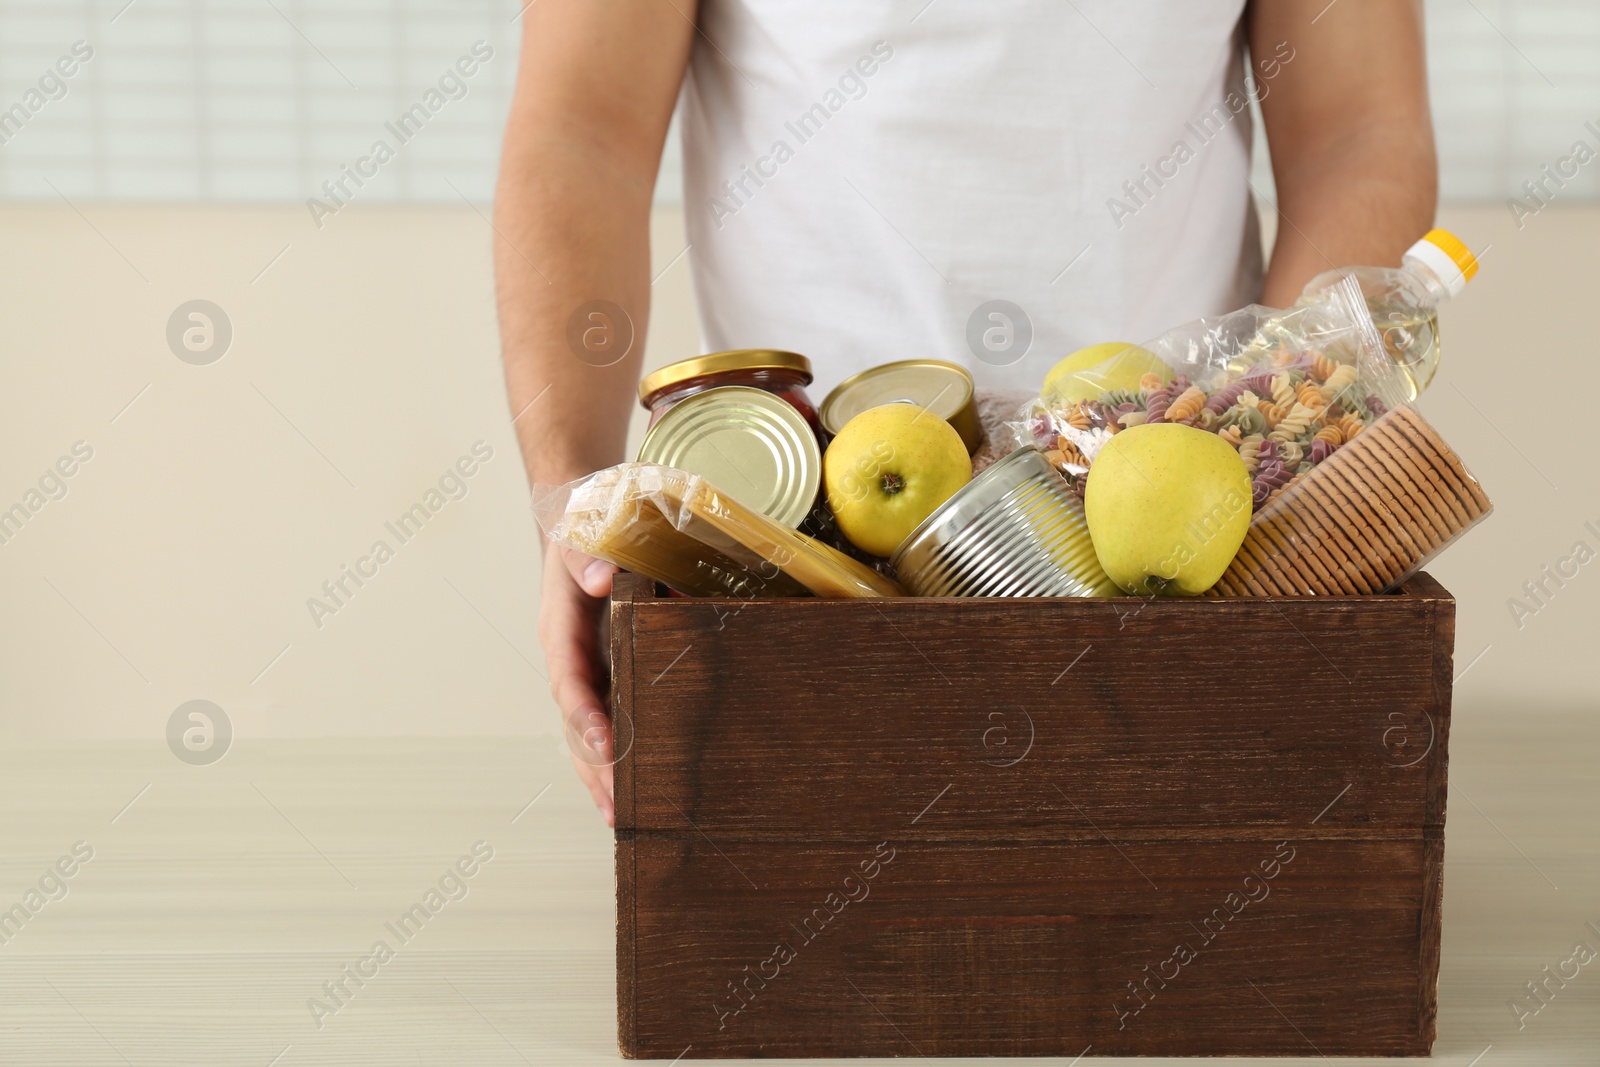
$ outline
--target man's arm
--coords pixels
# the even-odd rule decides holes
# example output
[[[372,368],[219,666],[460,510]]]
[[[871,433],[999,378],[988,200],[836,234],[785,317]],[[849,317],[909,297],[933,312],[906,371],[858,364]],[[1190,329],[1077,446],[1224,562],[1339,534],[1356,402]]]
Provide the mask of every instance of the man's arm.
[[[504,144],[495,208],[497,239],[495,253],[500,325],[509,396],[514,414],[535,403],[516,421],[525,464],[534,481],[559,483],[621,461],[649,312],[649,214],[662,148],[693,38],[694,0],[606,0],[540,0],[525,12],[521,63]],[[575,356],[567,341],[568,320],[583,304],[605,300],[621,307],[632,321],[635,342],[625,358],[607,368]]]
[[[541,0],[525,9],[521,63],[505,139],[495,207],[495,263],[503,357],[511,407],[530,481],[559,484],[622,460],[629,414],[641,364],[649,309],[649,211],[663,143],[694,38],[695,0]],[[608,822],[613,821],[610,723],[605,707],[597,625],[615,568],[563,549],[545,553],[539,632],[577,771]],[[626,356],[607,366],[612,355],[569,346],[568,323],[580,308],[597,300],[621,307],[630,323],[634,341]],[[594,320],[583,328],[626,328],[623,323]]]
[[[1405,249],[1431,227],[1437,200],[1437,163],[1428,102],[1422,0],[1251,0],[1245,18],[1278,195],[1279,225],[1261,302],[1271,306],[1291,305],[1312,276],[1334,267],[1369,264],[1397,266]],[[1289,49],[1294,57],[1265,78],[1263,64]]]

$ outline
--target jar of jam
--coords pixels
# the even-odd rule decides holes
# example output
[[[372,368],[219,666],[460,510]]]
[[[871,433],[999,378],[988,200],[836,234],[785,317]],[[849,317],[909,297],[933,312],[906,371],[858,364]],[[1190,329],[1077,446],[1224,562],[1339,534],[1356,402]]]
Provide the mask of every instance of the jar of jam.
[[[671,364],[648,375],[639,384],[640,403],[650,412],[650,427],[654,426],[664,413],[680,401],[710,389],[725,386],[745,386],[764,390],[780,397],[800,412],[821,444],[826,443],[816,408],[804,388],[814,380],[810,363],[803,355],[779,350],[745,349],[707,354]]]

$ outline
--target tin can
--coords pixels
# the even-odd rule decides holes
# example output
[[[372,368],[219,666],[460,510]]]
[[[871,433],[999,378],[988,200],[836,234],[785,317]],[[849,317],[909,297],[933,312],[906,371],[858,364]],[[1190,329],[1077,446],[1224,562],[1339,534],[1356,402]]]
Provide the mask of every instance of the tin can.
[[[895,553],[891,563],[899,580],[916,596],[1060,597],[1113,596],[1120,592],[1103,571],[1091,542],[1081,502],[1039,450],[1028,445],[1010,454],[963,487],[917,527]]]
[[[909,402],[928,409],[948,421],[959,433],[970,455],[983,445],[984,435],[975,402],[974,381],[967,369],[957,364],[935,359],[914,359],[884,364],[861,372],[843,381],[827,395],[820,410],[822,425],[829,435],[836,436],[849,420],[867,409],[894,402]]]
[[[682,400],[661,416],[645,435],[637,459],[702,476],[713,486],[784,526],[798,527],[815,505],[821,482],[821,449],[812,428],[798,410],[778,395],[761,389],[739,386],[712,388]]]

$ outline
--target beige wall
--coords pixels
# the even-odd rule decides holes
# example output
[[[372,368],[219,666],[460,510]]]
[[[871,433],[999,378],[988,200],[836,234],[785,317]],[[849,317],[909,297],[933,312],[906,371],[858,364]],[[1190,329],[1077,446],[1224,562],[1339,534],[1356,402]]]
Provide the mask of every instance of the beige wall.
[[[536,538],[500,378],[485,221],[474,209],[349,209],[315,231],[300,208],[137,208],[84,205],[3,207],[0,334],[0,509],[18,501],[80,439],[92,457],[0,552],[0,735],[160,737],[176,705],[200,697],[223,706],[240,736],[399,734],[547,734],[557,743],[535,638]],[[1459,665],[1489,648],[1459,683],[1458,703],[1509,716],[1528,704],[1594,705],[1589,659],[1600,627],[1600,563],[1587,567],[1519,630],[1505,602],[1582,537],[1599,550],[1600,490],[1589,406],[1600,392],[1590,321],[1600,209],[1549,209],[1517,231],[1502,207],[1450,209],[1441,220],[1487,251],[1482,274],[1444,320],[1445,368],[1422,406],[1487,485],[1498,512],[1430,568],[1460,597]],[[305,602],[385,531],[480,439],[494,449],[462,500],[451,502],[335,615],[315,625]],[[647,357],[651,367],[699,350],[679,216],[663,211],[655,226],[656,291]],[[220,304],[235,329],[230,351],[214,365],[192,366],[174,357],[163,334],[171,311],[193,297]]]
[[[180,702],[203,697],[225,708],[241,736],[345,734],[512,734],[546,730],[552,718],[535,639],[536,537],[500,375],[486,221],[471,209],[348,209],[317,232],[301,208],[135,208],[82,205],[87,220],[65,206],[0,209],[8,253],[0,264],[0,348],[5,388],[0,395],[0,501],[8,507],[80,439],[94,455],[0,552],[0,601],[7,605],[0,642],[0,734],[158,736]],[[235,338],[223,359],[206,367],[181,363],[166,346],[165,322],[176,305],[199,296],[217,302],[231,318]],[[649,352],[656,363],[695,353],[698,343],[685,257],[659,279]],[[495,451],[468,487],[405,546],[384,530],[480,439]],[[382,536],[397,552],[338,614],[315,627],[305,601]],[[659,223],[658,270],[684,248],[675,217]]]

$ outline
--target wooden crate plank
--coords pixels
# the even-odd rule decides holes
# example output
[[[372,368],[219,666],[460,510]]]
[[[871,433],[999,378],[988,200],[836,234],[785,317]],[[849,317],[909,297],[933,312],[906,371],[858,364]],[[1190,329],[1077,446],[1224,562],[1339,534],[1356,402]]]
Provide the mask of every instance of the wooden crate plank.
[[[636,606],[633,653],[640,667],[633,700],[618,701],[634,764],[619,787],[619,828],[674,830],[689,820],[707,832],[804,831],[824,825],[845,833],[890,833],[948,785],[953,803],[941,804],[937,824],[945,831],[1039,827],[1041,820],[1114,828],[1292,823],[1310,816],[1299,809],[1350,790],[1328,817],[1335,825],[1415,828],[1432,822],[1441,751],[1407,767],[1392,749],[1406,729],[1446,729],[1449,701],[1440,698],[1435,601],[1421,596],[1312,601],[1161,601],[1126,619],[1102,601],[757,601],[729,611],[708,601],[654,600]]]
[[[842,842],[779,849],[767,844],[641,834],[637,848],[638,1002],[635,1056],[671,1058],[693,1044],[693,1056],[1076,1055],[1092,1043],[1095,1054],[1265,1055],[1414,1054],[1425,1050],[1416,993],[1427,851],[1423,845],[1299,839],[1272,879],[1261,879],[1261,863],[1286,854],[1271,840],[1207,845],[1009,845]],[[1173,965],[1179,943],[1198,953],[1186,964]],[[865,878],[862,862],[886,856],[874,878]],[[1145,1007],[1130,988],[1155,971],[1144,987]],[[841,906],[828,893],[859,897]]]

